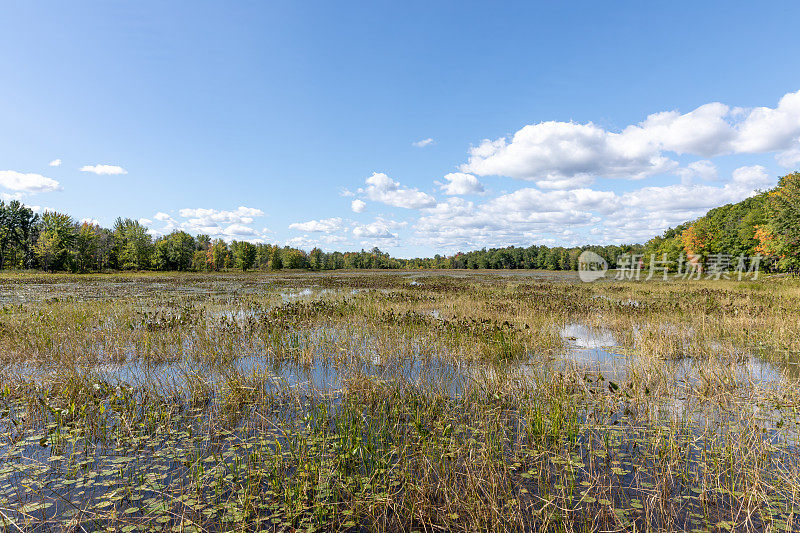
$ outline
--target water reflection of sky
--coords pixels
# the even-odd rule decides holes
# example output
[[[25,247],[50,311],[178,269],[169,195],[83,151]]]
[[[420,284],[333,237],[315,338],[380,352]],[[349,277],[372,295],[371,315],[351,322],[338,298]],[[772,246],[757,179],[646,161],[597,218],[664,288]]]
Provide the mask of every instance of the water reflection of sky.
[[[603,327],[594,327],[578,323],[568,323],[561,328],[560,335],[564,340],[566,349],[563,355],[563,360],[618,378],[625,376],[627,364],[634,361],[637,356],[636,351],[626,355],[611,330]],[[780,383],[785,379],[787,374],[791,376],[797,373],[797,366],[790,363],[783,365],[768,361],[753,355],[745,355],[722,369],[731,371],[738,383],[753,383],[770,386]],[[702,361],[687,357],[675,360],[664,360],[663,364],[667,372],[679,381],[691,382],[697,379],[698,369]]]
[[[563,326],[560,333],[567,349],[563,355],[564,360],[571,362],[608,375],[615,375],[619,373],[619,368],[623,362],[623,357],[609,349],[619,346],[612,332],[605,328],[590,327],[579,323],[571,323]]]

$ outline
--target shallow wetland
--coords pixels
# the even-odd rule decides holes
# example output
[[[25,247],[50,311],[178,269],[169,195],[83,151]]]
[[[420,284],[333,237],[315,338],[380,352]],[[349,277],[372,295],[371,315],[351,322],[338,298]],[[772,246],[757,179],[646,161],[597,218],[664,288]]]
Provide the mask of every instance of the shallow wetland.
[[[744,281],[582,282],[570,272],[402,271],[262,274],[4,275],[0,282],[0,523],[11,531],[800,531],[800,465],[798,459],[800,328],[800,283],[786,277]]]

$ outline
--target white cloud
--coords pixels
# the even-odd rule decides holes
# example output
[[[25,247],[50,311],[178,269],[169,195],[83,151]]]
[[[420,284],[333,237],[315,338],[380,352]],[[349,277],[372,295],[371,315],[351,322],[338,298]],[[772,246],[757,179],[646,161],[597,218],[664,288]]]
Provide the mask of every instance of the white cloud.
[[[460,198],[451,198],[425,211],[414,226],[417,243],[440,249],[456,250],[493,246],[541,244],[551,242],[567,245],[595,242],[642,242],[661,233],[667,228],[700,216],[713,207],[742,200],[773,183],[763,166],[750,166],[737,168],[729,181],[715,186],[704,184],[681,184],[646,187],[623,193],[586,188],[544,191],[534,188],[525,188],[499,196],[482,204],[476,204]]]
[[[306,232],[312,232],[331,233],[343,230],[342,229],[342,219],[338,217],[318,220],[312,220],[300,223],[291,223],[288,228]]]
[[[683,154],[710,157],[726,154],[787,152],[786,160],[794,160],[793,150],[797,148],[800,134],[800,91],[783,96],[776,108],[761,107],[748,110],[733,108],[720,103],[710,103],[684,114],[674,111],[654,113],[638,124],[627,126],[619,132],[613,132],[591,123],[582,124],[550,121],[524,126],[510,138],[488,139],[470,150],[468,162],[461,169],[480,176],[500,175],[537,182],[540,186],[554,188],[570,188],[598,176],[617,178],[637,179],[675,170],[679,165],[665,153]]]
[[[356,237],[363,238],[374,238],[383,239],[388,238],[395,239],[399,236],[395,233],[392,233],[385,225],[375,222],[369,224],[357,226],[353,229],[353,233]]]
[[[248,240],[252,242],[265,242],[269,230],[265,228],[260,231],[255,229],[251,226],[256,219],[265,215],[261,209],[241,206],[233,210],[220,210],[208,208],[186,208],[178,210],[178,216],[174,218],[166,212],[157,212],[152,218],[164,224],[162,227],[150,229],[153,235],[163,235],[176,230],[181,230],[193,234],[206,234],[213,238]]]
[[[25,193],[16,192],[18,193],[12,193],[2,192],[0,195],[0,199],[7,202],[15,200],[20,201],[25,197]]]
[[[62,160],[58,158],[51,161],[50,160],[49,166],[56,167],[57,167],[61,166],[62,162]]]
[[[623,156],[628,151],[659,154],[662,150],[681,154],[693,154],[709,157],[730,151],[730,144],[737,134],[728,120],[736,116],[727,105],[719,103],[709,103],[683,115],[676,111],[668,111],[651,114],[640,124],[627,126],[619,135],[611,134],[611,140]]]
[[[788,150],[776,154],[776,159],[779,164],[784,167],[789,168],[797,167],[800,163],[800,139],[798,139],[796,146]]]
[[[709,209],[726,203],[737,202],[751,195],[755,189],[749,184],[729,183],[721,187],[706,185],[687,185],[681,184],[662,186],[645,187],[622,195],[619,201],[625,216],[630,216],[632,209],[659,214],[674,212],[680,213],[687,212],[695,213],[699,216]]]
[[[10,170],[0,171],[0,186],[15,191],[21,191],[34,193],[41,192],[49,192],[61,189],[59,182],[53,179],[34,173],[22,173]]]
[[[367,187],[359,191],[364,193],[372,200],[384,203],[391,206],[409,209],[419,209],[429,207],[435,205],[435,200],[431,195],[414,188],[404,188],[399,184],[383,173],[373,173],[370,177],[365,180]]]
[[[80,220],[80,224],[84,224],[93,225],[99,226],[100,224],[98,220],[97,219],[89,218],[84,218]]]
[[[678,169],[676,173],[681,177],[682,184],[690,184],[697,178],[706,181],[713,181],[717,180],[718,174],[717,168],[711,161],[705,160],[701,160],[690,163],[685,167]]]
[[[405,225],[404,223],[385,219],[379,217],[371,223],[363,225],[355,225],[352,230],[352,234],[356,237],[362,239],[362,244],[370,244],[380,242],[391,245],[396,244],[399,238],[398,234],[392,231],[392,230]]]
[[[732,176],[734,184],[746,188],[762,188],[770,185],[771,180],[769,175],[764,166],[758,165],[752,166],[743,166],[733,171]]]
[[[338,235],[316,235],[311,238],[308,234],[291,238],[285,241],[286,245],[306,250],[309,250],[315,247],[319,247],[326,251],[330,251],[337,247],[348,246],[353,245],[347,241],[346,237]]]
[[[793,143],[797,143],[797,138],[800,134],[800,91],[793,93],[789,93],[782,97],[776,108],[758,107],[751,110],[746,117],[737,127],[737,135],[733,143],[734,151],[740,153],[762,153],[789,149]]]
[[[521,213],[556,213],[574,211],[579,209],[604,212],[612,212],[618,208],[617,195],[609,191],[599,191],[586,188],[563,191],[550,191],[546,192],[531,188],[525,188],[496,198],[486,204],[486,209],[497,214],[507,213],[506,217]]]
[[[560,178],[556,177],[550,177],[537,181],[536,183],[541,189],[558,190],[563,190],[584,187],[588,186],[594,183],[595,180],[591,175],[581,174],[571,177]]]
[[[241,224],[232,224],[228,226],[223,230],[222,234],[230,237],[249,236],[257,236],[258,232],[252,228],[248,226]]]
[[[360,213],[364,212],[366,210],[366,206],[367,204],[363,201],[359,199],[354,199],[351,203],[351,208],[353,212]]]
[[[140,218],[139,220],[138,218],[139,225],[140,224],[144,226],[148,226],[152,224],[153,222],[152,220],[145,218]]]
[[[412,143],[413,146],[420,148],[426,147],[435,144],[435,143],[434,139],[430,138],[426,138]]]
[[[447,182],[440,187],[445,194],[450,195],[481,194],[485,192],[483,184],[473,175],[459,172],[446,174],[444,178]]]
[[[97,165],[86,165],[80,168],[80,171],[85,172],[89,172],[94,173],[98,175],[123,175],[129,173],[125,169],[119,166],[113,165],[99,164]]]
[[[523,127],[508,142],[505,138],[484,141],[478,146],[471,149],[468,163],[462,166],[462,171],[480,175],[500,175],[535,181],[545,186],[558,182],[564,187],[586,184],[587,180],[595,176],[639,178],[673,169],[677,164],[647,146],[632,146],[620,141],[620,134],[610,133],[591,123],[581,124],[550,121]]]
[[[191,224],[201,226],[211,226],[216,227],[220,224],[231,223],[249,224],[253,222],[255,217],[260,217],[265,215],[260,209],[241,206],[235,210],[230,211],[200,208],[187,208],[179,210],[180,217],[189,218]]]

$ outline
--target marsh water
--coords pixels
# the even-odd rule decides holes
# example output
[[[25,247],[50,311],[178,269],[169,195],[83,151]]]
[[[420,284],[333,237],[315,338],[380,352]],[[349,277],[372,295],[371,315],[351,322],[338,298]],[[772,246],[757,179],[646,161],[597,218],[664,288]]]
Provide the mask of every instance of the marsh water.
[[[797,475],[796,354],[757,335],[759,324],[750,324],[747,338],[729,334],[728,314],[664,312],[667,297],[644,284],[620,292],[617,284],[582,285],[570,274],[514,271],[495,273],[443,272],[334,275],[38,278],[4,280],[0,285],[6,353],[3,370],[0,518],[7,528],[50,530],[72,523],[88,530],[116,527],[131,530],[317,529],[408,529],[431,526],[470,530],[476,523],[459,520],[463,510],[406,522],[398,516],[374,514],[396,487],[395,498],[421,498],[409,480],[429,468],[399,453],[398,441],[432,454],[431,433],[446,436],[445,454],[488,453],[504,470],[502,501],[517,507],[503,510],[492,528],[537,529],[628,527],[681,530],[708,527],[750,530],[795,528]],[[340,428],[359,412],[358,460],[335,447],[352,437]],[[666,449],[685,475],[663,478]],[[741,521],[742,502],[756,494],[759,504]],[[723,463],[739,455],[743,469],[722,474]],[[481,405],[501,418],[501,426],[482,420]],[[651,497],[668,487],[673,502],[666,504]],[[317,484],[308,488],[308,464],[316,464]],[[561,513],[540,510],[557,495]],[[764,292],[755,288],[742,305],[749,306]],[[747,446],[766,454],[767,463],[748,454]],[[322,489],[321,466],[332,469]],[[730,293],[711,294],[728,305]],[[490,434],[505,435],[497,444],[486,440]],[[308,448],[318,440],[331,449]],[[600,512],[602,522],[585,518]]]

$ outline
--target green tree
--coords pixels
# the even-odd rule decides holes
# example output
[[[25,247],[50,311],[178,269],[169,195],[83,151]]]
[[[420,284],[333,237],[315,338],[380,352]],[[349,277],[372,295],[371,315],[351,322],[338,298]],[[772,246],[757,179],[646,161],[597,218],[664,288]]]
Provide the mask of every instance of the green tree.
[[[61,213],[48,211],[41,217],[39,238],[35,246],[35,255],[43,269],[50,271],[73,269],[75,255],[74,246],[76,238],[75,222],[69,215]]]
[[[320,248],[314,247],[309,255],[309,259],[310,267],[315,270],[321,270],[325,268],[325,255]]]
[[[269,265],[271,270],[283,270],[282,250],[277,246],[275,246],[272,252],[271,260]]]
[[[205,251],[209,249],[211,245],[211,240],[209,235],[204,234],[200,234],[195,238],[197,250]]]
[[[300,250],[294,249],[289,249],[288,254],[286,258],[286,268],[293,269],[301,269],[309,267],[308,261],[305,253]]]
[[[209,263],[214,270],[221,271],[226,267],[228,252],[228,245],[221,239],[217,239],[212,242],[210,250],[209,248],[210,259]]]
[[[153,250],[153,245],[152,238],[148,232],[146,227],[136,221],[129,218],[124,219],[118,218],[115,223],[114,233],[115,245],[115,250],[118,258],[119,266],[124,269],[144,270],[149,268]]]
[[[208,255],[207,251],[201,250],[196,250],[193,255],[192,270],[197,271],[203,271],[210,270],[210,265],[208,259]]]
[[[10,257],[14,267],[31,268],[35,256],[33,248],[35,240],[38,235],[36,229],[39,218],[32,210],[15,199],[7,204],[0,199],[0,268],[4,268]]]
[[[235,257],[236,265],[244,271],[252,268],[256,260],[257,250],[256,246],[248,242],[239,242],[235,248]]]
[[[78,227],[75,238],[75,261],[76,267],[79,272],[85,272],[99,268],[98,260],[101,241],[101,229],[98,225],[85,222]]]
[[[175,231],[165,236],[155,242],[155,248],[153,258],[153,264],[156,269],[163,270],[175,270],[182,271],[189,270],[192,266],[196,244],[194,237],[183,231]]]

